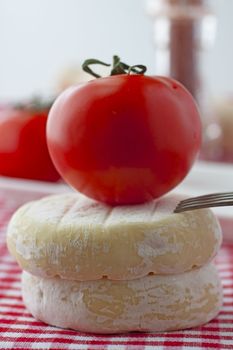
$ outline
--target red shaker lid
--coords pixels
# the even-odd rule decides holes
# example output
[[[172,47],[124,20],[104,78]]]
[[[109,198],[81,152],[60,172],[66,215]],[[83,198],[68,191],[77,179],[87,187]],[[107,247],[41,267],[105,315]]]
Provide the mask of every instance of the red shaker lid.
[[[166,2],[172,5],[202,5],[206,3],[206,0],[164,0],[164,3],[166,3]]]
[[[153,16],[164,15],[169,15],[167,16],[173,17],[185,15],[189,17],[194,17],[203,15],[211,11],[208,5],[208,0],[148,0],[147,5],[147,9],[149,14]]]

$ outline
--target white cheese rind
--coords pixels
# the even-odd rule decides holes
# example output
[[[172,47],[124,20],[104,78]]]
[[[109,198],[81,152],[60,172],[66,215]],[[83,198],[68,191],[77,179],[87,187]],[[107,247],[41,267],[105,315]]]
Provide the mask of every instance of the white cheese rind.
[[[197,210],[180,214],[173,214],[173,210],[180,199],[174,195],[165,197],[157,201],[150,202],[142,205],[110,207],[77,194],[72,193],[49,197],[24,205],[13,216],[8,227],[7,240],[9,250],[23,269],[35,275],[43,277],[51,277],[58,276],[65,279],[85,281],[86,280],[100,280],[103,276],[113,280],[129,280],[143,277],[150,273],[159,274],[173,274],[182,273],[210,262],[218,251],[222,238],[220,227],[213,213],[208,209]]]
[[[57,278],[46,279],[39,277],[33,276],[25,272],[23,273],[22,282],[23,299],[30,313],[37,319],[58,327],[69,328],[84,332],[105,333],[119,333],[133,331],[149,331],[153,332],[183,329],[202,325],[208,322],[218,314],[222,304],[222,291],[220,283],[215,267],[211,264],[186,273],[172,276],[147,276],[139,279],[128,281],[111,281],[104,279],[96,281],[68,281]]]

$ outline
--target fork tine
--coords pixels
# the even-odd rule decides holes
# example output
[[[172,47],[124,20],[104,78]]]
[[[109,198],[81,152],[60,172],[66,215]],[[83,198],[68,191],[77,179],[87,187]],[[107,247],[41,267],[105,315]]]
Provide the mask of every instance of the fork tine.
[[[227,202],[231,200],[233,200],[233,196],[229,197],[224,197],[214,198],[213,196],[213,199],[201,199],[201,198],[198,200],[184,200],[179,203],[179,205],[194,205],[199,203],[203,204],[214,203],[223,202]]]
[[[208,200],[225,199],[233,199],[233,192],[228,192],[226,193],[219,193],[207,195],[200,196],[187,199],[186,199],[181,202],[185,202],[189,203],[198,201],[203,200]]]
[[[218,206],[219,204],[226,205],[226,206],[233,202],[233,199],[225,201],[222,200],[214,201],[201,201],[194,203],[190,204],[184,203],[180,203],[176,206],[180,208],[193,207],[199,206],[201,205],[207,207],[211,205],[214,206]]]
[[[215,203],[204,203],[204,204],[200,202],[192,205],[184,205],[186,206],[179,205],[175,208],[174,213],[178,213],[191,210],[195,210],[205,208],[215,207],[228,206],[233,206],[233,200],[230,201],[226,202],[224,202],[220,201]]]
[[[216,193],[204,195],[186,199],[181,201],[177,206],[174,211],[176,213],[184,211],[192,210],[197,209],[213,207],[228,206],[232,206],[233,204],[233,192],[227,192],[223,193]]]

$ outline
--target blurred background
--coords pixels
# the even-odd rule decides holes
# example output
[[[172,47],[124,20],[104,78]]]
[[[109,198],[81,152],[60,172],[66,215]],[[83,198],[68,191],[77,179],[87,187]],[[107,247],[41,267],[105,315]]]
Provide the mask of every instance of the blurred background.
[[[181,81],[195,97],[201,111],[203,123],[203,146],[200,158],[207,160],[233,163],[233,45],[231,44],[233,1],[223,0],[71,0],[0,0],[0,110],[15,101],[20,102],[28,101],[32,96],[54,96],[71,84],[88,79],[80,67],[84,59],[92,57],[111,63],[113,54],[117,54],[128,64],[147,64],[149,74],[169,75]]]
[[[151,74],[156,73],[155,56],[155,47],[153,39],[153,22],[148,14],[148,2],[143,0],[17,0],[0,0],[0,43],[1,47],[0,64],[0,98],[16,98],[27,97],[36,92],[44,93],[55,88],[60,75],[63,71],[80,63],[87,57],[97,57],[110,62],[113,54],[117,53],[126,61],[133,63],[141,62],[147,65]],[[231,44],[233,2],[228,0],[210,0],[210,5],[218,20],[218,26],[214,45],[204,63],[204,70],[211,94],[216,97],[233,92],[233,45]]]

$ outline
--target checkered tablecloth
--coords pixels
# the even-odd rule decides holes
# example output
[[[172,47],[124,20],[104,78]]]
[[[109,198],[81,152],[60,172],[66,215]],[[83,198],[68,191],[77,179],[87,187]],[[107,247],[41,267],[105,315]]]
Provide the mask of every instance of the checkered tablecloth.
[[[204,349],[233,349],[233,246],[228,245],[224,245],[216,260],[217,267],[221,276],[224,289],[224,305],[219,316],[208,324],[199,328],[178,332],[172,332],[160,334],[153,334],[145,333],[139,334],[135,333],[124,335],[107,336],[78,333],[70,330],[64,330],[49,326],[35,320],[27,311],[24,306],[21,298],[20,281],[21,272],[14,260],[8,253],[5,243],[6,226],[11,215],[18,205],[18,202],[12,199],[12,193],[10,198],[0,192],[0,349],[73,349],[124,350],[150,350],[154,349],[158,350],[189,349],[195,350]]]

